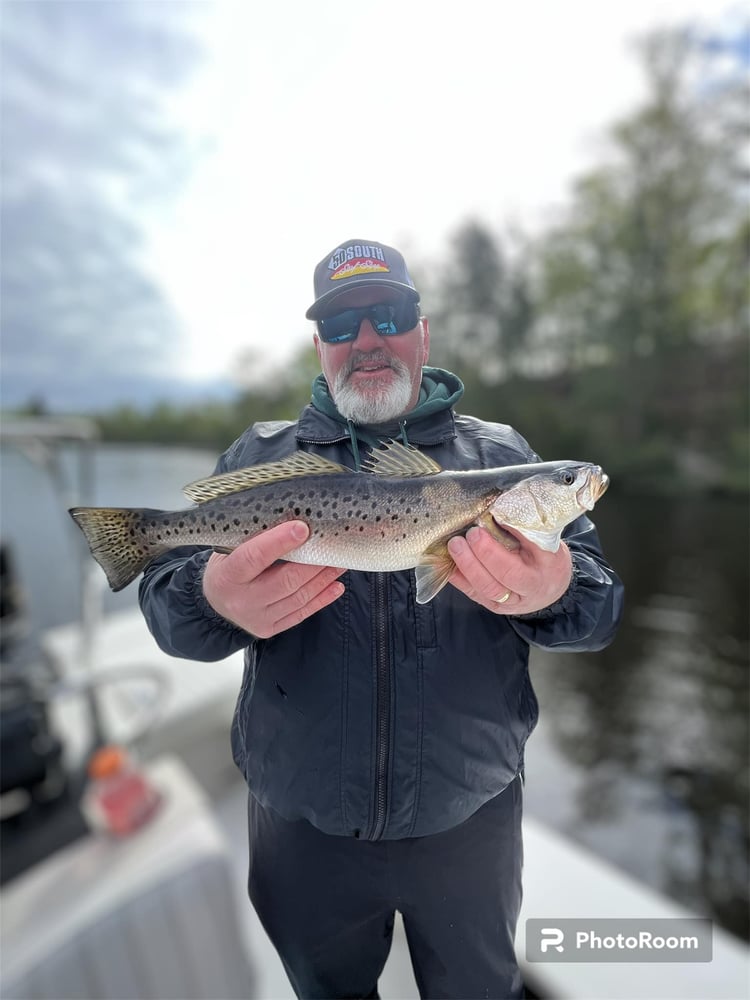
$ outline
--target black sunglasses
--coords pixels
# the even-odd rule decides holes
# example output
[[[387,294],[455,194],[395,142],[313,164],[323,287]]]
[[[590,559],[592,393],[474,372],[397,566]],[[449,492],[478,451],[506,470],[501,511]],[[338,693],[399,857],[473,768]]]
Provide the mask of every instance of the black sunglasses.
[[[405,333],[415,328],[419,322],[420,314],[417,302],[405,301],[397,304],[381,303],[360,307],[353,307],[324,318],[317,320],[317,328],[321,340],[327,343],[342,343],[351,341],[357,338],[362,321],[367,318],[380,336],[392,336]]]

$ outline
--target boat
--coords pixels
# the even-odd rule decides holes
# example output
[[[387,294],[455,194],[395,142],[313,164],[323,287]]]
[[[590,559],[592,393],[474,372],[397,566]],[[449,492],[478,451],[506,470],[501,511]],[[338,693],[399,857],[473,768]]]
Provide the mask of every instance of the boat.
[[[230,757],[229,729],[243,668],[240,652],[215,665],[171,658],[158,649],[137,608],[101,616],[101,573],[83,559],[80,580],[85,614],[78,621],[48,629],[39,637],[39,661],[45,664],[47,730],[59,742],[58,773],[66,776],[67,810],[62,810],[30,857],[26,855],[0,887],[0,996],[10,998],[249,998],[280,1000],[294,996],[282,966],[246,896],[246,788]],[[537,962],[527,957],[527,921],[542,918],[554,926],[560,919],[683,919],[697,916],[530,817],[525,817],[524,901],[517,935],[517,952],[530,997],[605,1000],[659,998],[730,1000],[746,996],[750,973],[750,951],[746,944],[714,925],[711,961],[698,963]],[[86,785],[85,766],[93,748],[107,742],[127,747],[162,798],[154,818],[127,837],[107,836],[89,826],[79,806]],[[61,439],[82,444],[81,482],[84,488],[91,477],[85,459],[93,439],[90,428],[36,424],[4,436],[41,455]],[[403,1000],[418,997],[402,923],[397,918],[392,949],[378,987],[382,997]],[[7,817],[23,830],[23,815]]]

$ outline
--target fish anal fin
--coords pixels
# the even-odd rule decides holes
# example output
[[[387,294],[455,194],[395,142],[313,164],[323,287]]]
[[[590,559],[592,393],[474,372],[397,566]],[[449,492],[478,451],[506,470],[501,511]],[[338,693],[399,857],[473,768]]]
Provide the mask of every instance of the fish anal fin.
[[[183,491],[188,498],[198,503],[214,499],[235,492],[304,476],[348,473],[353,474],[351,469],[315,454],[298,451],[276,462],[260,464],[198,480],[186,486]]]
[[[386,443],[380,448],[373,451],[370,456],[362,461],[362,466],[367,472],[378,475],[405,478],[434,475],[443,471],[440,465],[431,458],[412,446],[406,446],[396,441],[391,441]]]

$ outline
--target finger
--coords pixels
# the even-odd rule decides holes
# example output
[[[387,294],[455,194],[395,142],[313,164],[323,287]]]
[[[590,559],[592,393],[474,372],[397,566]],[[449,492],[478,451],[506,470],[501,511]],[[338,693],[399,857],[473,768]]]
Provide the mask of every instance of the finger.
[[[495,614],[515,614],[522,600],[520,596],[505,589],[498,597],[503,597],[508,594],[507,598],[501,603],[499,599],[490,597],[477,590],[465,576],[457,568],[450,579],[450,583],[472,600]]]
[[[271,569],[266,573],[263,582],[269,614],[276,620],[286,616],[289,612],[303,607],[316,597],[318,593],[325,589],[347,570],[342,568],[328,567],[287,563]]]
[[[494,564],[491,572],[485,562],[478,558],[473,548],[466,539],[459,537],[450,540],[448,544],[449,551],[457,566],[465,578],[469,581],[475,592],[490,600],[496,600],[503,596],[510,588],[504,579],[500,579],[495,570]],[[492,546],[502,549],[499,545],[487,536]]]
[[[301,545],[309,535],[309,529],[303,521],[292,520],[273,527],[244,542],[228,555],[222,566],[222,573],[226,581],[233,584],[246,583],[254,579],[279,559]]]
[[[300,623],[332,603],[344,594],[346,587],[339,581],[334,581],[318,592],[304,605],[293,609],[275,622],[273,628],[275,633],[281,632]]]
[[[531,553],[523,546],[513,551],[509,551],[482,528],[473,528],[467,533],[465,541],[477,559],[493,577],[515,593],[526,594],[532,588],[538,572],[538,555],[545,555],[534,545],[535,552]]]

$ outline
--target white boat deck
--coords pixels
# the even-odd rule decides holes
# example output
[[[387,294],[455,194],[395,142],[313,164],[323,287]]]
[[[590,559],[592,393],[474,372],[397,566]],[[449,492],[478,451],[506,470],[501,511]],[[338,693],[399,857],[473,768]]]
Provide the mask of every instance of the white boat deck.
[[[224,834],[235,875],[236,904],[250,961],[255,971],[255,997],[259,1000],[285,1000],[293,995],[281,965],[246,898],[246,791],[229,757],[229,725],[242,670],[240,653],[221,663],[204,664],[167,657],[158,650],[137,611],[114,616],[98,629],[90,657],[81,654],[79,629],[70,626],[52,631],[45,642],[65,678],[74,684],[86,677],[85,659],[96,665],[93,673],[113,676],[134,674],[130,682],[112,686],[106,709],[107,729],[124,740],[139,729],[138,716],[151,711],[155,682],[134,677],[139,671],[163,674],[168,690],[157,723],[143,745],[150,756],[176,752],[210,796],[215,819]],[[516,947],[529,984],[540,997],[609,1000],[671,1000],[747,1000],[750,987],[750,951],[744,943],[714,926],[712,962],[701,964],[608,964],[530,964],[525,962],[525,921],[529,918],[595,917],[642,918],[696,916],[532,820],[524,819],[525,850],[524,899]],[[397,921],[393,948],[380,983],[380,994],[388,1000],[418,997],[402,928]],[[85,714],[73,695],[61,697],[56,717],[66,734],[71,734],[71,757],[85,752]]]

